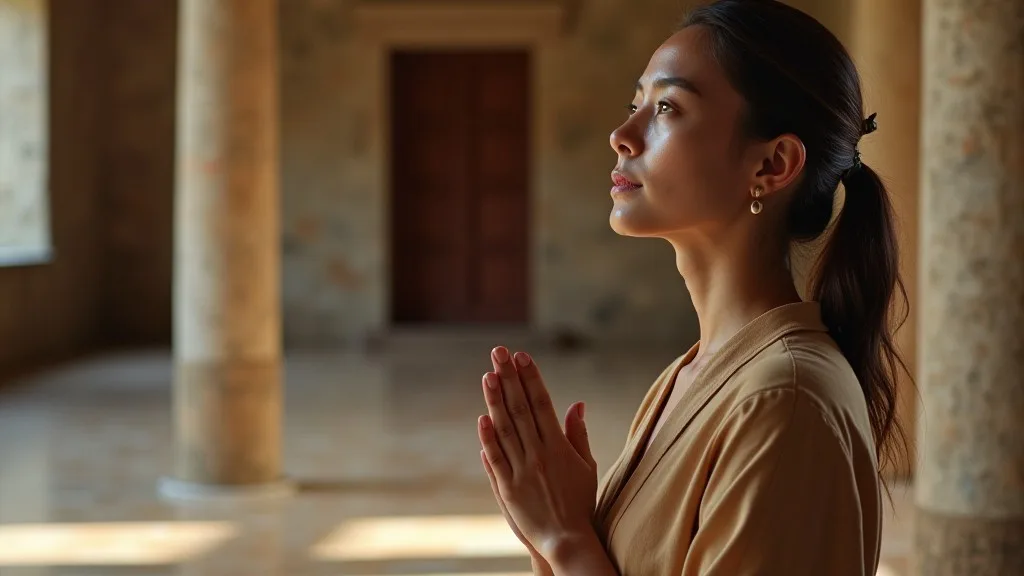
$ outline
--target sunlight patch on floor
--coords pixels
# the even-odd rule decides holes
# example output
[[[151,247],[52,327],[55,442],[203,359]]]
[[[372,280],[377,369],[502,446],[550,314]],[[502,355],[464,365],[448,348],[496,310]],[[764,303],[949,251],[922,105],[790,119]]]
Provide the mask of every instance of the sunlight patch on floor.
[[[315,559],[335,561],[481,557],[508,557],[527,556],[528,552],[511,531],[503,516],[499,515],[480,516],[443,516],[360,518],[345,522],[314,547],[312,553]]]
[[[113,565],[158,565],[179,563],[195,558],[236,535],[237,531],[233,524],[225,522],[176,522],[172,523],[150,522],[118,523],[42,524],[0,525],[0,566]]]

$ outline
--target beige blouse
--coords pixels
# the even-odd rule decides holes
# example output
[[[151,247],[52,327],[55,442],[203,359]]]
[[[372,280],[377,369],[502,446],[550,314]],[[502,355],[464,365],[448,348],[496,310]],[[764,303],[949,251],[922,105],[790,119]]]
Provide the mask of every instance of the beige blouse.
[[[596,514],[599,532],[621,576],[704,575],[786,575],[873,576],[880,556],[881,502],[876,456],[866,404],[856,376],[823,325],[818,303],[797,303],[774,309],[750,323],[717,352],[684,393],[644,455],[649,436],[680,368],[695,358],[696,346],[666,369],[652,386],[636,415],[623,453],[602,480]]]

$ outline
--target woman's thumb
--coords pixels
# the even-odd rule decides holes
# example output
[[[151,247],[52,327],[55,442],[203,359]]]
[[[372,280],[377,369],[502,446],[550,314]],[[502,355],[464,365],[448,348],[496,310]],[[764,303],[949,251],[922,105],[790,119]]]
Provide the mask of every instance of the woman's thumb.
[[[583,402],[577,402],[570,406],[565,418],[565,429],[567,438],[576,451],[592,468],[596,468],[596,463],[591,453],[588,435],[584,418],[585,406]]]

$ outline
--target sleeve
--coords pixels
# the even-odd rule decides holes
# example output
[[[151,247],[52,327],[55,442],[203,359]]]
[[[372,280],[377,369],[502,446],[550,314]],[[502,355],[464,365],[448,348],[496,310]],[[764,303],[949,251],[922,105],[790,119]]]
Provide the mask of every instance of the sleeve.
[[[856,477],[847,448],[815,403],[795,388],[779,388],[760,391],[739,405],[724,422],[717,440],[718,456],[709,476],[699,515],[699,522],[684,562],[683,576],[813,575],[862,576],[874,569],[865,565],[861,504]]]

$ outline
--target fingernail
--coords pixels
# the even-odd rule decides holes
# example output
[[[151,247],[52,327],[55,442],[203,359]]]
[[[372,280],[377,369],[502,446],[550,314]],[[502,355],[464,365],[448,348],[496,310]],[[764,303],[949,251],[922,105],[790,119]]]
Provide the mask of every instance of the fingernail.
[[[487,429],[489,428],[489,424],[488,419],[486,416],[481,416],[477,419],[479,424],[482,429]]]
[[[577,405],[579,406],[577,408],[578,415],[580,419],[583,419],[585,415],[585,403],[581,403]]]
[[[494,348],[493,352],[494,358],[500,363],[506,363],[509,359],[508,352],[506,348],[502,346]]]
[[[492,373],[487,373],[485,376],[485,380],[488,387],[493,391],[498,389],[498,379],[496,374]]]
[[[520,367],[525,367],[529,365],[531,361],[531,359],[529,355],[525,353],[520,352],[515,355],[516,360]]]

